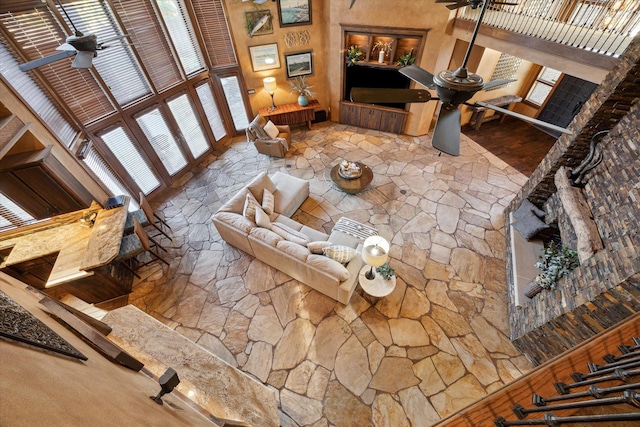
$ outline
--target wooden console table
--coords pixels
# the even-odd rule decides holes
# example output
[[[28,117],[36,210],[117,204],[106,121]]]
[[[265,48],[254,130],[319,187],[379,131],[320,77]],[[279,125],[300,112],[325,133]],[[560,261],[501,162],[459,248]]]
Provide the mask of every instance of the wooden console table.
[[[288,125],[306,122],[309,130],[311,129],[311,122],[315,117],[315,109],[320,107],[318,100],[310,100],[308,105],[303,107],[296,103],[286,104],[277,106],[275,110],[271,110],[270,107],[264,107],[259,110],[260,115],[278,125]]]

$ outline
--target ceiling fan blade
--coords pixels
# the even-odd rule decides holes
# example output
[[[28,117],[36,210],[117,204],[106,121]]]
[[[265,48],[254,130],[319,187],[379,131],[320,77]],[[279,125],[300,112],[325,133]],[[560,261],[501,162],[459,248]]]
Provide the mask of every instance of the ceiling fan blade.
[[[421,89],[378,88],[361,88],[355,87],[351,89],[350,97],[352,102],[367,103],[403,103],[426,102],[431,101],[431,95],[427,90]]]
[[[456,105],[448,104],[443,104],[438,117],[432,138],[432,146],[437,149],[453,156],[459,156],[460,148],[460,120],[461,114]]]
[[[419,67],[415,65],[411,65],[402,68],[397,71],[414,81],[429,89],[435,89],[435,85],[433,81],[434,75]]]
[[[517,81],[516,79],[496,79],[491,81],[487,82],[483,85],[482,90],[486,90],[495,87],[508,84]]]
[[[86,69],[91,68],[92,64],[92,60],[94,56],[94,51],[78,51],[75,59],[72,64],[72,68],[81,69]]]
[[[114,41],[123,39],[127,37],[129,35],[127,34],[123,34],[125,35],[115,36],[105,40],[101,40],[99,44],[100,45]]]
[[[460,8],[465,7],[469,4],[467,3],[457,3],[459,4],[447,5],[446,7],[451,10],[455,10]]]
[[[484,102],[478,101],[474,104],[476,105],[492,109],[501,113],[503,113],[522,120],[548,129],[563,133],[570,135],[573,135],[573,132],[565,128],[560,127],[537,119],[527,116],[499,107]]]
[[[457,3],[466,2],[466,0],[436,0],[435,3]]]
[[[59,60],[75,55],[77,51],[66,51],[66,50],[57,53],[40,58],[33,60],[23,64],[19,64],[19,69],[24,72],[28,71],[35,68],[52,63]]]

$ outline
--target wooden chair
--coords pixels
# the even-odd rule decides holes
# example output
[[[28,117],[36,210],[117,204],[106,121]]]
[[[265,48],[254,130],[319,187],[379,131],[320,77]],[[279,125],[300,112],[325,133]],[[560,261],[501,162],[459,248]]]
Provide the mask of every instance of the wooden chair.
[[[128,269],[138,278],[140,278],[136,271],[140,266],[145,266],[156,260],[158,260],[168,265],[170,263],[161,257],[155,248],[159,248],[165,251],[167,250],[161,246],[152,238],[147,234],[137,217],[133,217],[134,234],[124,235],[121,243],[119,253],[115,260],[122,263]],[[136,259],[137,256],[146,252],[152,256],[149,261],[142,263]]]
[[[168,238],[172,241],[172,239],[163,229],[165,226],[169,231],[172,228],[161,218],[156,214],[146,199],[143,193],[141,192],[139,193],[140,199],[139,204],[141,209],[149,221],[150,225],[152,226],[162,234]],[[157,236],[152,237],[158,237]]]

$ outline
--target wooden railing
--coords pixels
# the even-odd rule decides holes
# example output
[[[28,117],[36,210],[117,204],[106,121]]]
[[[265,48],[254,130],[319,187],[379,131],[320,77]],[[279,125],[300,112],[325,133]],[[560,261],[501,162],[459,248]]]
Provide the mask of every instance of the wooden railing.
[[[483,24],[528,36],[574,47],[608,56],[617,57],[621,55],[635,35],[640,31],[640,0],[565,1],[551,0],[530,0],[517,2],[516,6],[496,5],[490,6],[483,19]],[[458,18],[476,21],[481,8],[473,9],[467,7],[459,9]]]

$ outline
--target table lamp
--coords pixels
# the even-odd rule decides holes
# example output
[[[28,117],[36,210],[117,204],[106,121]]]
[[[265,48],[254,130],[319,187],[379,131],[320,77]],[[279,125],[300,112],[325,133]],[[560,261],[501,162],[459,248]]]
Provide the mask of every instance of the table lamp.
[[[376,235],[367,238],[363,243],[362,257],[364,262],[372,268],[364,275],[369,280],[375,279],[375,273],[373,269],[374,267],[378,267],[386,263],[390,246],[388,242],[381,236]]]
[[[276,80],[275,77],[267,77],[263,79],[264,89],[270,94],[272,101],[272,105],[270,109],[270,111],[272,111],[276,109],[276,107],[274,101],[274,93],[277,88]]]

